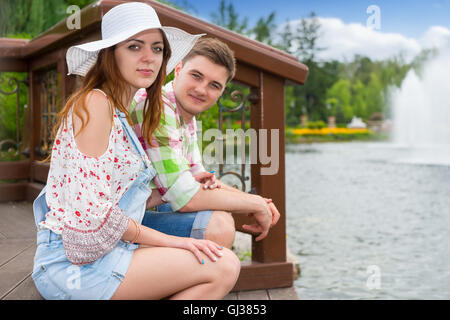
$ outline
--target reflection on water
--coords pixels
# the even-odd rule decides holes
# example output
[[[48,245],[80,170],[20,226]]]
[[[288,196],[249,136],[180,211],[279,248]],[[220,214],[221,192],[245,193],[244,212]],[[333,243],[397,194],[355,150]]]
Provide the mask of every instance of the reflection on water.
[[[286,149],[287,229],[289,249],[298,257],[302,272],[295,284],[301,299],[450,299],[450,166],[407,161],[410,151],[387,144],[375,143],[339,143],[333,144],[290,145]],[[374,276],[378,277],[379,285],[373,287]]]

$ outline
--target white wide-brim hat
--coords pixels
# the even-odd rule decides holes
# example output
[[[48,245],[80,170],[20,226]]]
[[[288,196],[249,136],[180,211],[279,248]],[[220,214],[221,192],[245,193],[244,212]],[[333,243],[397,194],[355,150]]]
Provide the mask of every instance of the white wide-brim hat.
[[[73,74],[85,76],[90,69],[95,63],[100,50],[117,44],[127,39],[136,34],[149,29],[161,29],[165,34],[170,45],[171,51],[171,56],[167,64],[166,71],[168,75],[175,68],[176,64],[186,56],[195,44],[198,38],[206,34],[193,35],[174,27],[162,27],[155,11],[150,5],[139,2],[130,2],[115,6],[103,16],[101,26],[102,40],[90,42],[70,47],[66,54],[66,59],[68,67],[68,75]]]

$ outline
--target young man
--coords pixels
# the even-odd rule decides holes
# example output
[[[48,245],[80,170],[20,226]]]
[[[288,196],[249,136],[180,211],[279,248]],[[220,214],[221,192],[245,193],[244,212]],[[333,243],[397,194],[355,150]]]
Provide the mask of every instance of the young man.
[[[230,249],[234,241],[235,230],[234,221],[230,213],[252,215],[256,220],[255,224],[242,226],[248,231],[261,234],[256,240],[260,240],[266,236],[270,227],[278,221],[279,213],[274,204],[268,199],[242,192],[223,183],[215,178],[214,174],[206,171],[202,164],[202,160],[197,141],[197,129],[195,116],[215,105],[225,89],[228,82],[235,76],[235,61],[233,53],[225,43],[213,38],[201,38],[187,56],[175,68],[174,80],[163,87],[163,101],[165,107],[160,126],[155,132],[150,146],[142,139],[141,126],[143,119],[143,106],[146,94],[142,88],[135,96],[136,107],[132,106],[131,116],[135,124],[135,129],[157,173],[151,188],[157,188],[160,192],[153,192],[148,204],[149,208],[163,202],[167,204],[158,206],[158,212],[147,211],[142,224],[172,235],[210,239]]]

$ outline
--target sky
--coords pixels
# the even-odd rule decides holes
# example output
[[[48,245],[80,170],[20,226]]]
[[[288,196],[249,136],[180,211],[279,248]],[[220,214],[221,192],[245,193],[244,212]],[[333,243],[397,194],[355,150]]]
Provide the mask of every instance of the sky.
[[[363,0],[353,1],[343,0],[339,1],[323,0],[310,1],[286,0],[227,0],[227,4],[231,2],[241,18],[248,17],[250,26],[253,26],[258,18],[267,16],[275,10],[276,24],[280,25],[290,20],[292,24],[314,11],[322,25],[322,36],[319,44],[328,49],[321,53],[324,60],[334,58],[339,60],[350,59],[356,53],[366,55],[374,59],[383,59],[402,52],[407,60],[412,58],[422,50],[433,46],[442,47],[450,47],[450,0],[389,0]],[[217,12],[221,0],[175,0],[175,2],[188,7],[190,13],[203,20],[210,21],[212,12]],[[379,19],[374,21],[376,13],[372,10],[367,11],[370,6],[376,6],[379,13]],[[379,21],[379,26],[373,23]]]

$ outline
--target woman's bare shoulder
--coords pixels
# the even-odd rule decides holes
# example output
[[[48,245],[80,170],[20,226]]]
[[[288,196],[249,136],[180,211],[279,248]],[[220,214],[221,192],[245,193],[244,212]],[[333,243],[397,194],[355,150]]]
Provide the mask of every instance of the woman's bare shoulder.
[[[108,145],[112,124],[112,115],[110,106],[107,98],[103,93],[96,90],[92,90],[87,95],[85,102],[85,107],[89,114],[89,120],[84,128],[80,131],[83,122],[75,112],[73,116],[74,130],[76,142],[79,150],[86,155],[91,156],[98,156],[104,153]],[[86,124],[87,118],[85,114],[81,113],[81,115]]]

